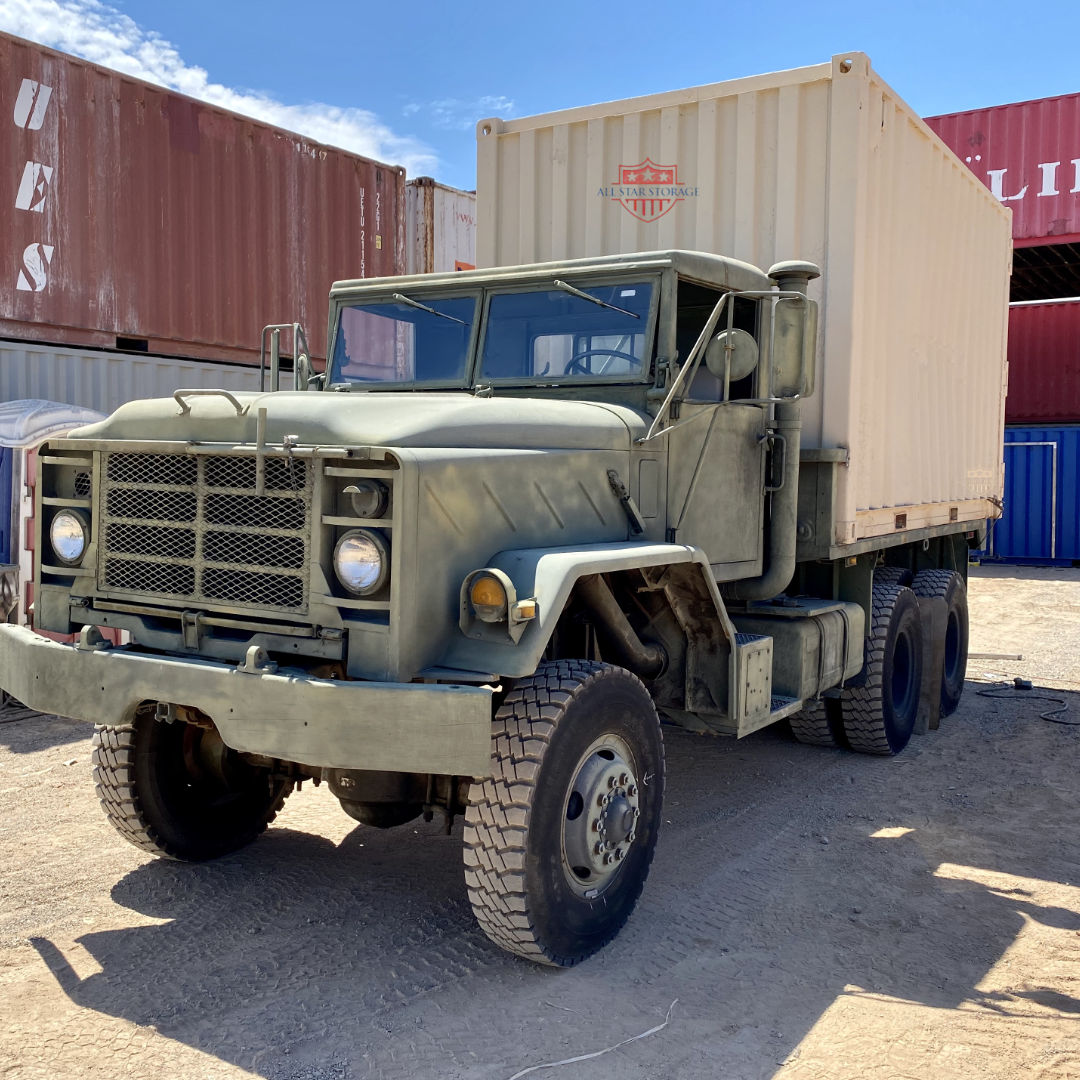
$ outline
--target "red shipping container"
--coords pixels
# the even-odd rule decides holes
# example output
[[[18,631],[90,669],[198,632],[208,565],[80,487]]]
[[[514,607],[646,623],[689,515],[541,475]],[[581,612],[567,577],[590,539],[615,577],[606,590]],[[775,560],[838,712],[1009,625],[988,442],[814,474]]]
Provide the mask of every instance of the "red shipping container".
[[[1080,423],[1080,299],[1017,304],[1010,307],[1008,347],[1009,377],[1005,423]]]
[[[401,273],[405,267],[405,170],[360,157],[5,34],[0,34],[0,121],[7,136],[0,166],[0,337],[115,348],[118,336],[145,341],[149,352],[257,363],[261,327],[269,322],[303,322],[314,357],[325,358],[328,293],[333,280]]]
[[[927,118],[926,122],[943,140],[1013,212],[1013,236],[1016,247],[1050,243],[1080,242],[1080,94],[1073,94]]]

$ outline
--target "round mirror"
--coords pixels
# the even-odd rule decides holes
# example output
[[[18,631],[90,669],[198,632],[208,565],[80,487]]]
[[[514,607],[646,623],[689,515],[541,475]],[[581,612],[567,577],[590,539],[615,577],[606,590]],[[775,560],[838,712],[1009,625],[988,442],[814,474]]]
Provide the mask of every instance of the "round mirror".
[[[759,355],[757,342],[752,335],[738,328],[734,328],[720,332],[714,337],[707,347],[705,355],[705,363],[710,373],[722,381],[725,375],[726,356],[730,350],[730,382],[733,383],[749,375],[757,366]]]

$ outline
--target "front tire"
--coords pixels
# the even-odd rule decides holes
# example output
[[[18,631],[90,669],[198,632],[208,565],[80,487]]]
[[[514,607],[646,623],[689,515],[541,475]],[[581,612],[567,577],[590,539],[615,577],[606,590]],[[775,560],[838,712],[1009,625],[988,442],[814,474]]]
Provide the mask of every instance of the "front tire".
[[[185,861],[203,861],[224,855],[250,844],[274,818],[293,788],[291,780],[271,777],[268,769],[251,766],[223,743],[217,731],[180,722],[169,724],[157,721],[150,710],[140,710],[131,726],[96,726],[92,746],[93,775],[100,804],[111,823],[124,838],[143,851],[162,857]]]
[[[527,959],[554,966],[573,966],[597,952],[614,938],[630,916],[643,887],[653,856],[662,810],[664,778],[664,752],[660,724],[652,699],[639,679],[620,667],[585,661],[567,660],[543,663],[533,676],[515,684],[493,720],[492,777],[474,783],[466,813],[464,862],[470,900],[482,929],[496,944]]]

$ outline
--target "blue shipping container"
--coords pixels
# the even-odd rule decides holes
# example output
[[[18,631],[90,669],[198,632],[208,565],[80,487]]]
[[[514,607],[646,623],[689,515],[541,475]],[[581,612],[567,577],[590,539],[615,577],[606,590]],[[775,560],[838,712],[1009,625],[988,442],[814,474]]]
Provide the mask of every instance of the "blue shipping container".
[[[992,527],[987,545],[989,557],[1011,562],[1068,566],[1080,560],[1080,425],[1047,427],[1005,427],[1005,457],[1004,514]]]

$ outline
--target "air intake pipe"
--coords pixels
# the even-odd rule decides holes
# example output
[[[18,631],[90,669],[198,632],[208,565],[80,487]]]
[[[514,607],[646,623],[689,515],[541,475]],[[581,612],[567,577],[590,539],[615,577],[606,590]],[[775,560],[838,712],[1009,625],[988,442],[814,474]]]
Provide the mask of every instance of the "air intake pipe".
[[[575,588],[577,595],[597,620],[596,629],[606,652],[622,666],[643,678],[654,679],[663,672],[667,661],[665,652],[658,643],[641,641],[601,575],[591,575],[579,579]]]
[[[774,432],[783,437],[784,457],[782,483],[772,496],[768,559],[765,570],[761,576],[724,584],[721,592],[726,598],[742,600],[763,600],[777,596],[787,588],[794,574],[796,562],[796,544],[801,428],[801,402],[797,400],[775,406]],[[775,264],[769,271],[769,277],[776,281],[781,291],[797,291],[805,294],[809,280],[820,276],[820,268],[809,262],[788,261]],[[778,347],[803,349],[802,335],[785,335],[781,346],[778,334]],[[789,370],[799,365],[792,365],[789,357],[769,357],[774,368],[779,364]],[[809,330],[814,324],[809,319],[805,324]],[[810,348],[816,348],[816,343],[810,343]]]

